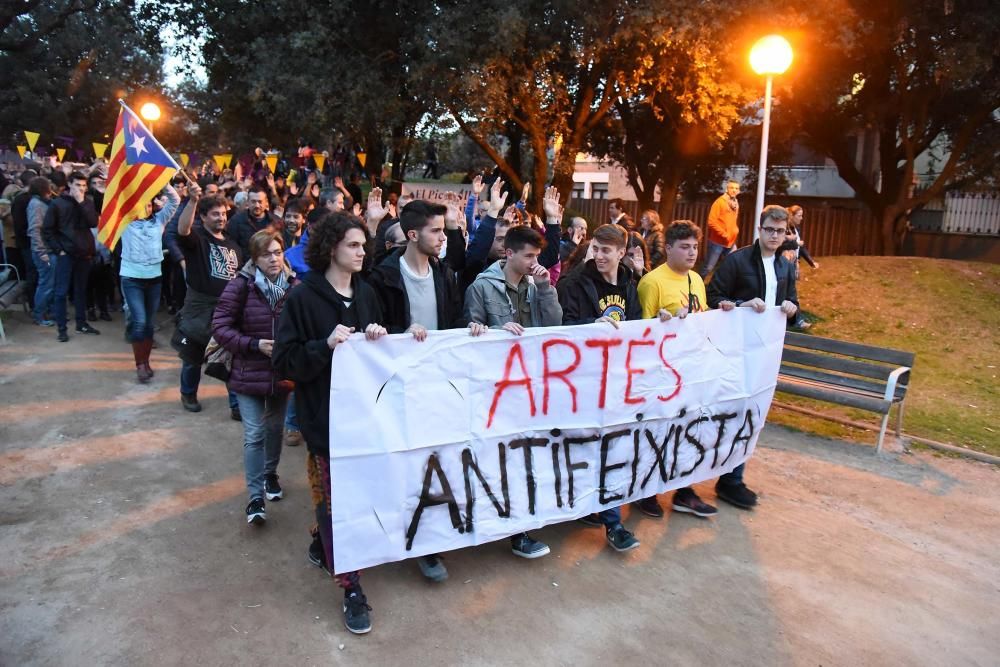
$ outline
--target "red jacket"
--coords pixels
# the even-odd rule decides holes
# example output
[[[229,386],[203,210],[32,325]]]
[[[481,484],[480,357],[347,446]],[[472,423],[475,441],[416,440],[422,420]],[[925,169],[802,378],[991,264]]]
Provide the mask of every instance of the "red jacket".
[[[230,390],[241,394],[263,396],[290,393],[295,385],[289,380],[280,378],[273,368],[271,358],[259,351],[259,341],[263,339],[275,340],[278,320],[289,292],[297,282],[293,274],[289,275],[289,288],[273,309],[254,283],[256,267],[248,262],[234,279],[227,284],[215,308],[212,321],[213,336],[218,343],[233,354],[232,368],[228,384]]]

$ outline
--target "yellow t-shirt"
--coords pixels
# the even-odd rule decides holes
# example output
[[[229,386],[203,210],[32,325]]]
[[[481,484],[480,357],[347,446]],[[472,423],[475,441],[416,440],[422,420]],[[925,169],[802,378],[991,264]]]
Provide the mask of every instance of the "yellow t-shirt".
[[[700,312],[708,310],[705,286],[701,277],[696,271],[689,271],[684,275],[676,273],[665,263],[643,276],[638,285],[638,293],[643,318],[654,318],[660,309],[664,308],[672,315],[682,308],[689,308],[689,312]]]

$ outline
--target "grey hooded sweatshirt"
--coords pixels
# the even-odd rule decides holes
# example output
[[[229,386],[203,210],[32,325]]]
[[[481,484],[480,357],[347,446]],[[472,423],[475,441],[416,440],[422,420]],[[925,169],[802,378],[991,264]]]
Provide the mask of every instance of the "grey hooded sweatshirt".
[[[503,270],[504,260],[499,260],[480,273],[466,291],[465,300],[465,319],[495,328],[516,320],[513,303],[507,293],[505,276]],[[527,299],[530,310],[530,327],[557,326],[562,324],[562,311],[556,290],[550,282],[540,286],[535,284],[533,277],[526,276],[522,279],[528,281]]]

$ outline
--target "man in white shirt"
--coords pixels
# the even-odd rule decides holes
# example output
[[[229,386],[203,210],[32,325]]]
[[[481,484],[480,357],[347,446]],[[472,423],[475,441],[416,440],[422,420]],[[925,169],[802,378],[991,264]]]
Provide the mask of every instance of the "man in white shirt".
[[[778,306],[787,318],[792,316],[799,310],[795,279],[795,267],[777,253],[785,238],[789,213],[782,207],[773,205],[764,208],[761,214],[759,240],[730,254],[717,268],[707,289],[707,298],[710,307],[729,311],[736,307],[748,307],[759,313],[765,312],[767,308]],[[757,504],[757,495],[743,484],[744,463],[731,472],[721,476],[715,488],[719,498],[745,510]]]

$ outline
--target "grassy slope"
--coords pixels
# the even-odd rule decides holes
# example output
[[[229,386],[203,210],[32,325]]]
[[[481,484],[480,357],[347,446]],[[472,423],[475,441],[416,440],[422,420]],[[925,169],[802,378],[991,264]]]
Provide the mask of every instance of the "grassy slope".
[[[814,323],[811,334],[916,352],[904,423],[905,432],[1000,455],[1000,319],[1000,265],[914,258],[862,257],[833,257],[820,259],[821,269],[814,271],[804,264],[799,288],[801,305]],[[831,436],[873,442],[875,435],[783,410],[773,410],[772,421]],[[829,413],[871,423],[878,415],[778,394],[776,400],[804,405]]]

